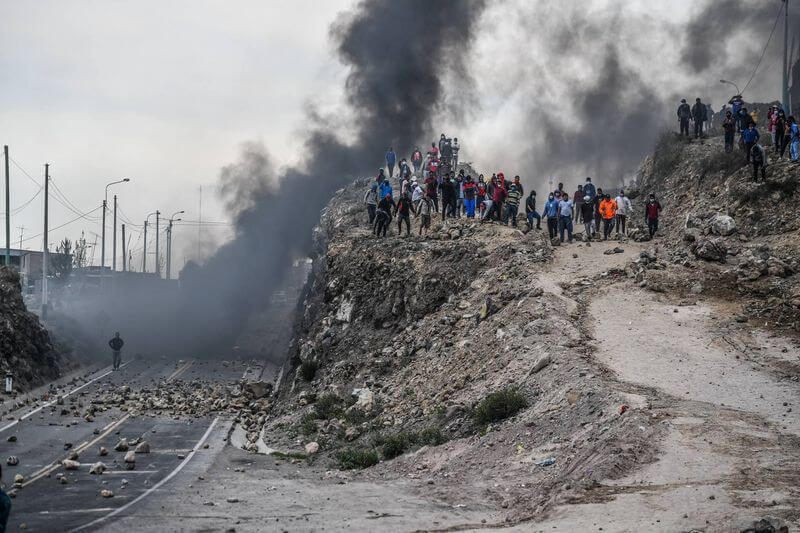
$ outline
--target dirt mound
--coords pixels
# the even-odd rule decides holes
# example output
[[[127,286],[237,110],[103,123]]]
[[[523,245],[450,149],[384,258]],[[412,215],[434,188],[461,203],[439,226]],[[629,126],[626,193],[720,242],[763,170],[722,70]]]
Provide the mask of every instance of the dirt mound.
[[[65,369],[71,366],[71,362],[53,343],[47,330],[41,325],[37,316],[26,310],[21,293],[19,276],[17,272],[5,267],[0,267],[0,371],[4,377],[8,371],[14,375],[15,390],[25,391],[44,382],[57,379]]]
[[[654,191],[663,207],[660,228],[663,238],[657,240],[664,260],[669,264],[668,272],[660,274],[660,288],[715,293],[721,296],[741,298],[748,318],[763,317],[774,327],[800,330],[800,278],[796,275],[800,268],[800,222],[795,211],[800,191],[800,169],[787,159],[777,159],[771,152],[765,182],[752,181],[752,166],[746,166],[743,152],[725,153],[722,138],[686,141],[671,133],[661,139],[653,156],[648,158],[641,167],[631,194],[636,199],[634,221],[641,221],[634,235],[645,235],[643,205],[647,194]]]

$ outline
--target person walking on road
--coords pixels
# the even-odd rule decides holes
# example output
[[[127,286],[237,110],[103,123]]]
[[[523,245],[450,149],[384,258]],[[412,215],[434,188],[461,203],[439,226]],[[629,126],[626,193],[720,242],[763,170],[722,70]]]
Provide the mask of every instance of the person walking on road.
[[[654,193],[650,193],[645,209],[645,217],[650,237],[652,239],[655,235],[658,229],[659,214],[661,209],[661,204],[656,199]]]
[[[624,190],[620,190],[620,194],[615,200],[617,205],[616,218],[617,222],[616,227],[616,234],[619,234],[621,229],[623,236],[626,235],[626,222],[627,216],[632,212],[632,206],[629,198],[625,196]]]
[[[608,239],[614,227],[614,222],[616,214],[617,208],[616,202],[610,198],[609,194],[605,194],[599,206],[600,214],[603,219],[603,227],[604,241]]]
[[[110,340],[108,344],[112,350],[113,355],[112,364],[112,370],[116,371],[120,368],[121,360],[121,350],[125,342],[120,338],[120,333],[116,332],[114,337]]]
[[[391,146],[387,152],[385,156],[386,163],[389,171],[389,178],[393,177],[393,173],[396,162],[396,155]]]

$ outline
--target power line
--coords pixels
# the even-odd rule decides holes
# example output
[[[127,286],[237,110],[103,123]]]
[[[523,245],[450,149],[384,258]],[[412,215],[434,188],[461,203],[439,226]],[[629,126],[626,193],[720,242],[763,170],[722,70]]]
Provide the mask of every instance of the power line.
[[[15,208],[11,209],[11,214],[16,215],[24,209],[35,200],[42,191],[42,188],[38,188],[40,189],[28,200],[19,206]],[[5,215],[5,212],[0,212],[0,215]]]
[[[18,163],[10,156],[9,155],[9,159],[25,176],[39,187],[41,188],[44,186],[37,181]]]
[[[784,0],[780,6],[777,14],[771,31],[767,41],[765,45],[761,55],[754,69],[750,78],[741,93],[745,93],[750,84],[754,78],[759,67],[766,53],[769,44],[772,38],[781,14],[785,7],[786,2]]]
[[[60,229],[81,219],[85,217],[82,215],[60,225],[55,227],[49,228],[49,232]],[[26,242],[35,239],[44,235],[44,232],[34,235],[23,240],[22,242]],[[102,208],[102,205],[93,210],[86,214],[92,213]]]

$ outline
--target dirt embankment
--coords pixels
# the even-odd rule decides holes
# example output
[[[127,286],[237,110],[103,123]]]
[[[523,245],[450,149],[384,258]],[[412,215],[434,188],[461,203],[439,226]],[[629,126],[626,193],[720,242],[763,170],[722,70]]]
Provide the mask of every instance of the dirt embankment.
[[[37,316],[27,311],[21,295],[19,274],[10,269],[0,266],[0,377],[4,379],[8,371],[14,376],[15,390],[26,392],[33,387],[58,378],[62,372],[74,366],[72,359],[64,353],[63,349],[55,345],[46,329],[41,325]]]

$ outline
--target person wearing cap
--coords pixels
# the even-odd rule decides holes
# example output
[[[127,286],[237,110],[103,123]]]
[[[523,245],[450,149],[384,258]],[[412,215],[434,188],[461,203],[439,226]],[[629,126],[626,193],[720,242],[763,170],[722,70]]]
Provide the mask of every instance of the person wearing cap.
[[[678,108],[677,115],[679,119],[680,129],[680,135],[689,136],[689,121],[691,117],[691,112],[690,107],[687,103],[685,99],[681,99],[681,103]]]
[[[735,123],[736,129],[739,130],[744,129],[744,127],[741,123],[741,111],[744,105],[744,102],[742,96],[737,94],[729,100],[728,104],[732,106],[731,110]]]
[[[368,215],[368,222],[371,228],[373,226],[375,219],[378,200],[378,185],[374,182],[365,193],[363,201],[367,207]]]
[[[430,199],[434,207],[436,212],[438,212],[438,186],[436,178],[432,175],[429,174],[424,182],[426,187],[425,192],[426,197]]]
[[[597,200],[593,196],[592,200],[584,201],[581,206],[581,216],[583,223],[585,240],[590,241],[592,237],[595,233],[595,229],[593,220],[595,208],[594,203]]]

